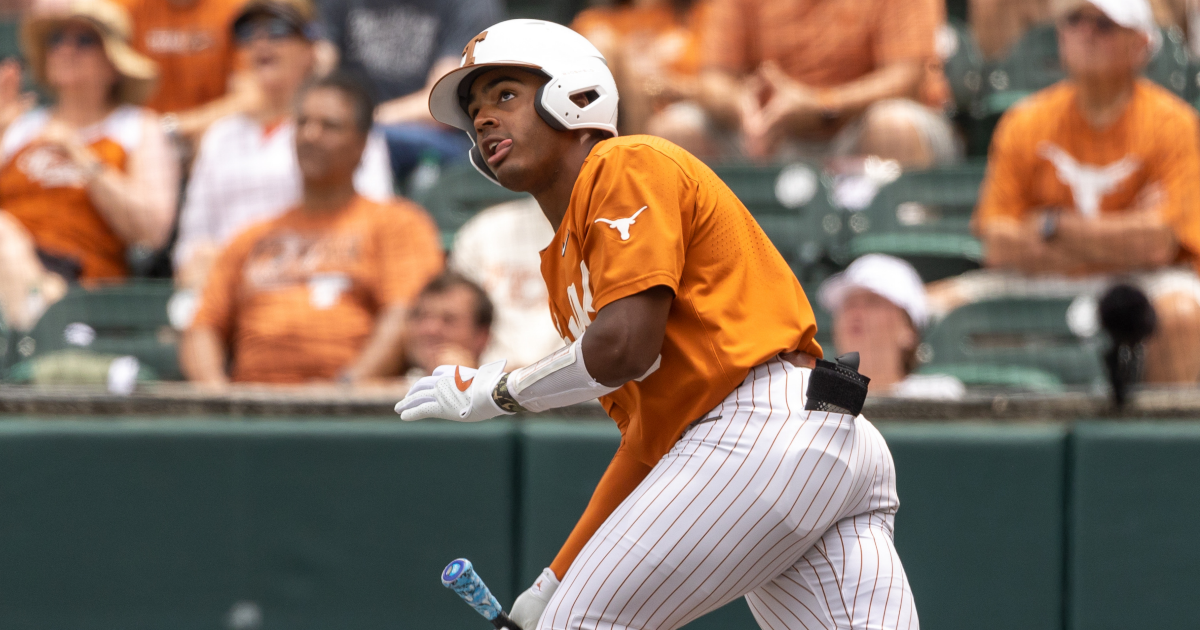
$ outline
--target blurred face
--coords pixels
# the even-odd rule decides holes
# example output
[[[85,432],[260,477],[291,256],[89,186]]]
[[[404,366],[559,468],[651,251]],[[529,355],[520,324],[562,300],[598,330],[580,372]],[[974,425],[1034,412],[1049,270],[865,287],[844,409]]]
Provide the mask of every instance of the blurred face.
[[[235,34],[239,49],[247,65],[264,91],[271,92],[283,91],[293,94],[311,74],[314,62],[314,55],[312,43],[283,19],[267,15],[259,15],[240,25]]]
[[[488,342],[489,334],[487,329],[477,327],[475,319],[476,298],[474,293],[466,287],[456,286],[442,293],[422,296],[410,315],[407,351],[409,363],[430,372],[443,362],[441,357],[452,357],[463,351],[477,362]]]
[[[318,88],[307,91],[299,105],[296,124],[296,152],[299,165],[306,184],[327,185],[344,185],[352,183],[354,173],[361,158],[368,137],[356,127],[352,102],[338,90],[326,88]]]
[[[46,39],[46,74],[49,85],[56,91],[69,98],[71,93],[86,92],[109,95],[120,77],[106,55],[101,37],[95,29],[83,22],[69,22],[49,32]]]
[[[514,191],[532,192],[544,189],[556,178],[563,158],[572,142],[578,142],[578,134],[554,130],[543,120],[534,107],[537,91],[547,81],[542,75],[518,68],[499,68],[482,73],[472,84],[467,109],[468,116],[473,120],[478,146],[489,167],[504,187]]]
[[[1058,27],[1060,54],[1064,68],[1072,77],[1088,79],[1105,79],[1137,76],[1148,60],[1149,48],[1147,38],[1141,33],[1118,25],[1097,8],[1089,4],[1059,20]]]
[[[862,288],[854,288],[849,291],[840,309],[833,316],[833,339],[838,353],[859,352],[865,364],[875,357],[895,357],[900,364],[906,351],[913,349],[919,342],[919,338],[905,311],[880,295]]]

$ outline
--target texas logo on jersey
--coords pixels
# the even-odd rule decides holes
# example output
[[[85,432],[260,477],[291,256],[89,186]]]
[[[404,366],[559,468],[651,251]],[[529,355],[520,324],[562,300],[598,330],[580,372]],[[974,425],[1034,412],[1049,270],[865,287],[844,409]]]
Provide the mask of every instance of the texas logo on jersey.
[[[639,210],[630,217],[615,220],[611,220],[603,218],[597,218],[593,223],[602,223],[607,224],[610,228],[618,230],[622,241],[626,241],[630,239],[630,228],[636,221],[637,216],[647,209],[649,206],[643,206]]]
[[[1140,162],[1135,156],[1127,155],[1122,159],[1104,166],[1093,166],[1081,163],[1065,150],[1050,142],[1043,142],[1039,148],[1039,155],[1047,159],[1054,167],[1059,180],[1070,188],[1074,202],[1080,213],[1087,217],[1093,218],[1099,215],[1103,197],[1117,189],[1139,168]]]

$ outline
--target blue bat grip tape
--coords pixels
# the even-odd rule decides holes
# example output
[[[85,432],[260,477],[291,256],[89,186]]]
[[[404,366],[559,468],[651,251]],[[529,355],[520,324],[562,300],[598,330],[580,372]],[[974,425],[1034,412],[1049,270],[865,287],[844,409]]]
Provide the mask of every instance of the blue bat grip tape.
[[[487,620],[494,620],[503,612],[499,603],[474,570],[470,561],[464,558],[453,560],[444,570],[441,579],[444,586],[451,589]]]

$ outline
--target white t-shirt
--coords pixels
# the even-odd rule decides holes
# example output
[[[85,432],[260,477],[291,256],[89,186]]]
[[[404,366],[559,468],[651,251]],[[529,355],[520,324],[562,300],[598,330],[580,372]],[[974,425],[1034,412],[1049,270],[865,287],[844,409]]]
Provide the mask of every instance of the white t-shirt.
[[[302,178],[295,153],[295,125],[290,119],[268,132],[262,124],[245,114],[236,114],[214,122],[203,136],[187,188],[181,216],[174,260],[177,268],[187,261],[198,244],[208,242],[222,247],[249,225],[274,218],[299,203],[302,195]],[[354,178],[356,190],[363,196],[376,201],[386,201],[393,196],[392,178],[386,143],[379,133],[371,133]]]
[[[539,254],[553,239],[554,231],[534,199],[527,198],[494,206],[479,213],[459,230],[454,242],[449,266],[484,287],[496,308],[490,344],[480,360],[484,363],[507,358],[506,369],[510,370],[532,364],[561,347],[563,343],[554,326],[550,315],[547,289],[541,274],[541,260]]]
[[[893,385],[887,395],[902,398],[933,400],[960,400],[965,396],[966,390],[965,386],[960,380],[953,376],[942,374],[911,374],[904,380]]]

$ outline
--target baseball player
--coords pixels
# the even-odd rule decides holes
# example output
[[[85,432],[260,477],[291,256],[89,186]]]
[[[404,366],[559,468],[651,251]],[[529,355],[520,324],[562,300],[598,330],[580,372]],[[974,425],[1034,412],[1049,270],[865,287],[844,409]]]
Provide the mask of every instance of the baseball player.
[[[673,629],[744,595],[762,628],[918,628],[913,597],[891,538],[897,502],[891,453],[876,429],[859,414],[867,386],[853,365],[821,361],[812,309],[789,267],[735,195],[699,160],[664,140],[647,136],[617,137],[617,88],[601,54],[581,36],[562,26],[535,20],[510,20],[493,26],[467,43],[460,68],[444,76],[431,92],[430,107],[435,119],[466,131],[475,143],[470,158],[483,174],[509,189],[531,193],[557,232],[541,256],[553,319],[567,346],[531,366],[506,373],[504,360],[479,367],[443,366],[417,383],[396,408],[405,421],[433,417],[472,422],[522,411],[536,412],[598,398],[624,435],[583,516],[553,562],[514,604],[511,617],[526,630]]]

